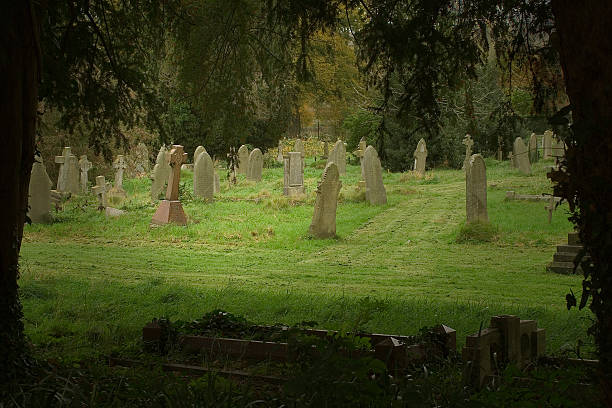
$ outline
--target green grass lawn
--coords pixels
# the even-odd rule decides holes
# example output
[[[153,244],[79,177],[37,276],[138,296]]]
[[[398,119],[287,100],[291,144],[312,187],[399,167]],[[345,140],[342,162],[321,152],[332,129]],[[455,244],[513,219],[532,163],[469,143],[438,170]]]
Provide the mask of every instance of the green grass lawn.
[[[182,202],[190,221],[188,226],[149,227],[156,206],[149,199],[150,179],[125,180],[129,198],[119,206],[128,212],[122,218],[108,219],[97,210],[94,196],[76,197],[67,202],[53,224],[26,226],[21,254],[21,296],[24,308],[26,333],[42,355],[66,359],[79,359],[112,352],[133,353],[140,349],[140,330],[153,317],[166,316],[172,319],[193,319],[217,307],[265,324],[316,320],[323,329],[361,329],[374,332],[415,334],[420,327],[443,323],[457,329],[460,345],[494,314],[516,314],[525,319],[536,319],[547,331],[547,351],[552,353],[575,348],[578,340],[590,342],[585,333],[592,317],[589,311],[565,310],[565,293],[580,293],[581,277],[556,275],[545,270],[558,244],[565,242],[572,227],[567,220],[567,205],[558,207],[549,225],[544,203],[504,201],[506,189],[529,195],[552,191],[544,172],[551,162],[536,163],[533,176],[523,176],[507,164],[487,159],[489,219],[498,231],[491,242],[458,244],[455,239],[465,221],[465,173],[455,170],[433,170],[422,180],[407,174],[384,173],[389,204],[376,207],[367,205],[355,191],[360,172],[359,166],[347,166],[337,213],[337,239],[315,240],[306,234],[313,214],[314,191],[323,169],[306,162],[305,179],[308,195],[298,202],[282,196],[282,168],[265,169],[262,182],[255,184],[242,179],[231,188],[222,180],[221,192],[211,205],[192,198],[191,172],[183,171]]]

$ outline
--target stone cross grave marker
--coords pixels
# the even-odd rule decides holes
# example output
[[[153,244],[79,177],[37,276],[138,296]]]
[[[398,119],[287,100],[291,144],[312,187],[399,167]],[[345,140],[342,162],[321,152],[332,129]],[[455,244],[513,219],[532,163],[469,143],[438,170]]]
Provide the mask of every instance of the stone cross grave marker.
[[[466,135],[463,140],[462,145],[463,143],[466,147],[465,157],[462,168],[464,170],[466,169],[471,157],[472,153],[472,149],[474,142],[469,134],[466,134]]]
[[[484,160],[480,154],[474,154],[471,157],[466,168],[466,207],[467,223],[480,222],[488,222],[487,203],[487,195],[486,166]]]
[[[529,159],[529,153],[527,147],[521,138],[517,137],[514,142],[513,147],[513,156],[516,167],[524,174],[531,174],[531,165]]]
[[[79,182],[79,174],[78,161],[75,155],[72,154],[70,147],[64,147],[62,155],[55,157],[55,163],[60,164],[60,168],[58,174],[57,191],[64,192],[69,192],[74,194],[78,194],[80,189]]]
[[[289,152],[284,155],[284,185],[283,194],[289,196],[294,196],[305,192],[304,188],[303,165],[303,158],[300,152]]]
[[[109,190],[109,184],[105,180],[105,176],[97,176],[95,185],[92,189],[93,193],[98,197],[99,205],[99,209],[103,209],[107,207],[108,203],[107,198],[107,194]]]
[[[51,199],[50,192],[53,183],[50,179],[43,163],[42,157],[36,155],[32,168],[30,182],[29,186],[28,215],[30,219],[33,223],[46,223],[50,222],[52,218],[50,212]]]
[[[180,202],[178,199],[179,195],[179,189],[181,166],[187,159],[187,153],[184,152],[182,145],[174,145],[168,157],[168,162],[171,168],[171,176],[169,179],[166,194],[166,199],[162,200],[152,219],[152,223],[160,225],[171,223],[182,225],[187,225],[187,219]]]
[[[414,169],[417,174],[421,175],[421,176],[425,174],[426,163],[427,153],[428,153],[425,140],[421,138],[418,143],[414,153],[415,161]]]
[[[202,198],[206,201],[211,202],[213,201],[214,192],[215,174],[212,160],[206,151],[201,151],[195,160],[193,178],[194,195],[198,197]]]
[[[552,156],[552,143],[553,133],[551,130],[547,130],[544,132],[543,139],[543,158],[546,159],[550,159]]]
[[[88,160],[86,155],[82,155],[79,160],[80,174],[80,185],[82,193],[87,193],[88,172],[92,167],[92,163]]]
[[[125,197],[126,193],[123,187],[123,178],[124,172],[127,167],[127,163],[123,155],[118,155],[113,163],[113,168],[116,170],[115,175],[115,183],[113,187],[110,192],[111,196],[121,197]]]
[[[257,182],[261,181],[263,168],[263,156],[261,151],[259,148],[255,148],[249,156],[248,163],[247,172],[246,176],[247,180]]]
[[[165,146],[162,146],[159,151],[157,157],[156,162],[153,169],[153,179],[151,189],[151,197],[153,201],[157,201],[159,198],[159,196],[166,186],[166,185],[171,174],[171,170],[170,166],[168,162],[168,152]]]
[[[237,157],[237,173],[242,174],[246,176],[248,171],[250,153],[246,145],[241,145],[238,150]]]
[[[538,161],[538,146],[537,135],[534,133],[532,133],[529,139],[528,150],[529,148],[529,157],[530,161],[532,164]]]
[[[371,146],[367,146],[364,156],[364,170],[366,185],[366,192],[365,190],[366,201],[372,205],[381,205],[387,203],[387,196],[382,177],[382,166],[376,150]]]
[[[336,164],[330,161],[326,166],[316,191],[316,196],[312,221],[309,230],[310,234],[318,238],[329,238],[336,236],[336,214],[338,197],[342,184],[339,178],[339,173]]]
[[[339,174],[342,175],[346,173],[346,148],[342,140],[337,140],[332,149],[327,160],[327,164],[328,163],[334,162],[338,169]]]

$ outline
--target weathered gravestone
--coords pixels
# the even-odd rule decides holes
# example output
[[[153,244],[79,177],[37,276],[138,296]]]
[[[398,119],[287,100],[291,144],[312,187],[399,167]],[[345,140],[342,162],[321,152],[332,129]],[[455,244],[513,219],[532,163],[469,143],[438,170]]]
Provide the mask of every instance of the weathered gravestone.
[[[283,152],[283,147],[282,142],[283,141],[279,140],[278,147],[278,151],[277,158],[276,158],[278,162],[283,163],[284,159]]]
[[[179,193],[179,188],[181,165],[187,160],[187,153],[184,153],[182,145],[174,145],[169,154],[169,164],[171,168],[171,177],[169,178],[166,193],[166,199],[162,200],[152,219],[152,223],[160,225],[171,223],[182,225],[187,225],[187,219],[182,207],[181,203],[178,199]]]
[[[29,189],[29,197],[28,204],[29,208],[28,212],[28,216],[33,223],[49,223],[52,219],[50,209],[51,200],[50,191],[53,184],[48,175],[41,156],[36,156],[35,161],[32,167]]]
[[[314,207],[313,219],[309,228],[309,233],[314,236],[320,238],[328,238],[336,236],[336,214],[338,197],[342,184],[339,178],[339,173],[336,164],[330,161],[326,166],[316,191],[316,197]]]
[[[329,145],[327,140],[323,142],[323,159],[328,159],[329,155]]]
[[[361,177],[359,181],[358,180],[357,190],[360,190],[365,187],[364,159],[365,151],[367,148],[367,143],[364,136],[359,140],[358,149],[353,153],[360,159],[360,165]]]
[[[560,159],[564,157],[565,155],[565,143],[556,137],[555,136],[552,140],[551,149],[551,156],[556,159]]]
[[[526,146],[521,137],[517,137],[514,142],[513,147],[513,154],[514,162],[517,168],[524,174],[531,174],[531,164],[530,164],[527,146]]]
[[[60,192],[69,192],[74,194],[78,194],[80,189],[79,182],[79,174],[78,161],[75,155],[71,154],[71,147],[64,147],[62,155],[55,157],[55,163],[60,164],[60,167],[58,175],[58,180],[56,189]]]
[[[462,169],[464,170],[466,169],[472,154],[472,148],[474,143],[469,134],[468,135],[467,133],[462,142],[466,147],[465,157],[463,162]]]
[[[303,173],[304,169],[303,164],[303,158],[300,152],[289,152],[284,155],[284,184],[283,195],[293,196],[305,193],[304,184],[304,180]]]
[[[193,161],[194,167],[198,158],[201,153],[206,151],[206,150],[203,146],[199,145],[201,146],[197,146],[193,155]]]
[[[304,142],[300,139],[297,139],[294,144],[294,148],[292,151],[296,152],[300,152],[302,155],[302,157],[305,157],[305,149],[303,143]]]
[[[127,194],[123,188],[123,178],[124,172],[127,167],[127,163],[123,155],[118,155],[113,163],[113,168],[116,170],[115,175],[115,183],[109,194],[115,197],[120,197],[124,198]]]
[[[537,135],[534,133],[532,133],[529,139],[529,159],[532,164],[538,161],[538,144]]]
[[[510,162],[512,168],[517,168],[517,164],[513,153],[511,152],[508,153],[508,158]]]
[[[547,130],[544,132],[543,139],[543,158],[546,159],[550,159],[552,156],[552,143],[553,133],[551,130]]]
[[[92,167],[92,163],[88,160],[86,155],[82,155],[79,160],[80,176],[80,187],[82,193],[87,193],[88,172]]]
[[[236,170],[237,174],[242,174],[247,175],[249,164],[249,159],[250,155],[248,149],[246,145],[241,145],[238,150],[237,157],[237,168]]]
[[[210,157],[206,151],[200,151],[199,156],[196,157],[194,166],[193,181],[194,195],[203,199],[209,202],[213,201],[215,177],[212,159]]]
[[[150,171],[149,152],[146,146],[143,142],[139,142],[137,146],[133,148],[129,155],[128,164],[128,174],[132,177],[141,177],[146,174]]]
[[[164,190],[171,174],[171,168],[169,164],[168,152],[165,146],[162,146],[159,151],[153,171],[153,177],[151,189],[151,197],[153,201],[158,201],[160,193]]]
[[[335,163],[338,169],[339,174],[342,175],[346,173],[346,149],[344,144],[341,140],[337,140],[328,157],[327,163],[331,163],[331,162]]]
[[[254,181],[257,182],[261,181],[263,168],[263,156],[261,151],[259,148],[255,148],[249,155],[246,178],[250,181]]]
[[[380,160],[376,151],[373,146],[368,146],[365,151],[364,158],[364,172],[366,188],[365,194],[366,198],[366,201],[372,205],[379,205],[387,203],[386,191],[383,183],[382,174],[382,168]]]
[[[415,159],[414,169],[417,174],[421,175],[421,176],[425,174],[426,163],[427,153],[428,153],[425,141],[424,139],[420,139],[413,155]]]
[[[107,207],[108,203],[107,194],[110,189],[110,183],[107,183],[104,176],[97,176],[95,185],[92,189],[93,193],[98,197],[99,207],[101,209]]]
[[[484,160],[480,154],[474,154],[471,157],[466,168],[466,211],[468,223],[479,222],[488,222],[487,201],[486,166]]]

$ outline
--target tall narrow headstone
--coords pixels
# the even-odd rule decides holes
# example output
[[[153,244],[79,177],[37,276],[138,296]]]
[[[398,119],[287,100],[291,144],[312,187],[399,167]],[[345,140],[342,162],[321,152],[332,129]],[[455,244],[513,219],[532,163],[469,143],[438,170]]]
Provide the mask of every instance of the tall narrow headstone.
[[[88,172],[92,167],[92,163],[88,160],[86,155],[82,155],[79,160],[80,176],[80,188],[82,193],[87,193]]]
[[[487,203],[487,195],[486,166],[481,154],[474,154],[471,157],[466,168],[466,214],[468,223],[479,222],[488,222]]]
[[[195,160],[193,178],[194,195],[203,199],[206,201],[213,202],[214,186],[215,180],[213,164],[212,160],[206,151],[201,151]]]
[[[543,139],[543,158],[546,159],[550,159],[552,156],[552,143],[553,133],[551,130],[547,130],[544,132]]]
[[[466,134],[465,138],[463,140],[462,145],[463,143],[466,147],[465,157],[462,169],[465,170],[472,154],[472,148],[474,143],[469,134]]]
[[[80,189],[78,160],[75,155],[72,154],[70,147],[64,147],[62,155],[55,157],[55,163],[60,164],[60,167],[58,175],[58,180],[56,190],[62,192],[69,192],[74,194],[78,194]]]
[[[184,153],[182,145],[174,145],[169,155],[169,164],[171,168],[171,177],[169,178],[168,185],[166,192],[166,199],[162,200],[152,219],[152,223],[160,225],[171,223],[182,225],[187,225],[187,219],[182,207],[181,203],[178,199],[179,195],[179,190],[178,190],[180,179],[181,165],[187,160],[187,153]]]
[[[68,172],[67,177],[68,175],[67,191],[68,191],[74,194],[79,194],[81,189],[80,184],[80,172],[78,159],[75,155],[71,155],[69,159]]]
[[[282,142],[283,141],[279,140],[278,145],[278,151],[277,158],[276,158],[278,162],[283,163],[284,159],[283,152],[283,147]]]
[[[41,156],[36,156],[35,161],[32,167],[30,182],[29,186],[28,215],[30,219],[33,223],[49,223],[52,219],[50,212],[50,191],[53,184],[48,175]]]
[[[241,145],[239,149],[238,150],[237,157],[238,161],[237,166],[237,173],[247,175],[249,163],[249,159],[250,155],[248,149],[246,145]]]
[[[538,161],[538,146],[537,135],[534,133],[532,133],[529,140],[529,157],[530,161],[532,164]]]
[[[313,219],[309,228],[309,233],[314,236],[320,238],[328,238],[336,236],[336,215],[338,196],[341,189],[342,183],[339,178],[339,173],[336,164],[330,161],[326,166],[316,191],[316,197],[314,207]]]
[[[413,155],[415,159],[414,169],[417,174],[421,175],[421,176],[425,174],[426,162],[427,155],[428,153],[425,141],[422,137],[418,143]]]
[[[257,182],[261,181],[263,168],[263,156],[261,151],[259,148],[255,148],[249,155],[247,172],[246,176],[247,180]]]
[[[305,157],[305,149],[303,143],[304,142],[300,139],[296,139],[296,140],[294,144],[294,148],[292,151],[296,152],[300,152],[302,155],[302,157]]]
[[[514,142],[513,147],[513,156],[516,166],[522,173],[527,174],[531,174],[531,165],[529,159],[529,154],[527,147],[521,138],[517,137]]]
[[[100,210],[108,206],[107,194],[109,190],[109,183],[106,183],[104,176],[97,176],[95,185],[92,189],[93,193],[98,197],[99,205]]]
[[[387,203],[386,191],[383,183],[382,174],[382,168],[380,160],[376,151],[372,146],[367,146],[364,156],[364,172],[366,184],[366,192],[365,190],[366,201],[372,205],[379,205]]]
[[[328,159],[329,155],[329,145],[327,140],[326,139],[323,143],[323,159]]]
[[[338,169],[340,175],[346,174],[346,149],[344,144],[342,140],[337,140],[337,141],[331,151],[328,158],[327,163],[334,162]]]
[[[169,164],[168,152],[165,146],[162,146],[159,151],[157,156],[156,163],[153,170],[153,179],[151,189],[151,197],[153,201],[157,201],[161,193],[165,188],[171,174],[171,168]]]
[[[304,187],[303,166],[303,159],[300,152],[289,152],[284,155],[284,186],[283,195],[291,196],[305,193]]]
[[[123,187],[123,178],[124,172],[127,167],[127,163],[123,155],[118,155],[113,163],[113,168],[116,170],[114,179],[115,183],[109,194],[115,197],[126,197],[126,193]]]

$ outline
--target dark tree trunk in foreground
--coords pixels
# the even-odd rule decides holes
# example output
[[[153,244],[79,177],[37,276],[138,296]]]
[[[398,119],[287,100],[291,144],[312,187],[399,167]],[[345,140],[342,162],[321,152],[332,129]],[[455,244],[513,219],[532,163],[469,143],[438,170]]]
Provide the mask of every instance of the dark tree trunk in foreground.
[[[598,319],[592,329],[599,352],[602,384],[609,407],[612,399],[612,179],[612,37],[610,33],[612,22],[612,2],[605,0],[578,1],[574,0],[553,0],[553,7],[559,38],[559,47],[566,88],[572,107],[573,131],[573,142],[567,154],[567,171],[569,178],[561,178],[556,188],[575,208],[573,220],[580,230],[580,236],[593,261],[594,269],[585,271],[584,289],[591,297],[590,307]]]
[[[17,293],[18,259],[26,212],[30,174],[33,161],[35,128],[40,64],[37,21],[29,0],[5,1],[0,8],[0,103],[0,122],[2,126],[0,133],[0,218],[0,383],[16,374],[23,355],[24,346],[22,312]]]

